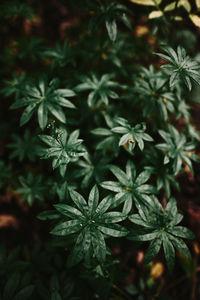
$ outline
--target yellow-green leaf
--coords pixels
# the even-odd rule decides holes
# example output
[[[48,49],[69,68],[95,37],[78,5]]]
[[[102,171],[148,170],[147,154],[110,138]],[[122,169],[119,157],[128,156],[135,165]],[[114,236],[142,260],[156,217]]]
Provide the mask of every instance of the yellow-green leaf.
[[[182,21],[184,19],[180,16],[175,16],[174,19],[176,21]]]
[[[163,1],[161,0],[129,0],[133,3],[135,3],[141,5],[152,6],[156,6],[156,4],[159,4]]]
[[[191,11],[191,6],[188,0],[179,0],[178,5],[178,7],[183,6],[188,13]]]
[[[200,0],[195,0],[196,5],[197,9],[200,9]]]
[[[163,12],[161,11],[153,11],[149,14],[148,18],[151,19],[158,18],[162,16],[163,14]]]
[[[176,6],[176,2],[175,1],[165,6],[164,10],[165,12],[174,10]]]
[[[200,29],[200,17],[196,15],[192,14],[190,14],[189,17],[195,26],[199,27]]]

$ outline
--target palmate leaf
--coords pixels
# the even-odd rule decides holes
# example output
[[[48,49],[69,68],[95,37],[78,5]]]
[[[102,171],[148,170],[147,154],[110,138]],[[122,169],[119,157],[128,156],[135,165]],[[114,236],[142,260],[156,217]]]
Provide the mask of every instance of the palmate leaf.
[[[200,73],[199,75],[200,68],[200,64],[196,61],[188,56],[187,55],[185,49],[179,46],[177,47],[177,51],[174,50],[170,47],[166,46],[162,48],[166,53],[167,54],[155,53],[159,56],[166,61],[170,63],[162,66],[169,74],[170,76],[170,82],[169,80],[170,87],[172,87],[177,84],[180,80],[182,80],[188,88],[190,91],[192,87],[192,81],[200,85]]]
[[[42,158],[44,159],[53,158],[52,165],[53,169],[58,168],[62,177],[64,177],[68,163],[73,162],[79,159],[79,157],[84,155],[86,151],[83,145],[82,144],[83,140],[82,139],[78,139],[79,134],[79,130],[74,130],[69,136],[66,130],[61,128],[61,129],[56,130],[56,136],[54,137],[47,135],[39,135],[39,137],[43,142],[49,146],[48,149],[44,149]]]
[[[42,202],[44,201],[44,195],[46,188],[42,183],[42,176],[40,175],[36,177],[32,173],[28,173],[28,174],[27,178],[26,178],[22,176],[19,177],[19,180],[21,184],[21,187],[17,188],[15,192],[18,194],[22,194],[21,201],[27,201],[31,207],[36,199]]]
[[[177,226],[182,219],[182,215],[178,212],[176,200],[173,198],[171,198],[168,203],[165,210],[161,209],[156,210],[152,211],[150,207],[144,207],[144,203],[140,205],[139,214],[130,215],[129,219],[130,221],[145,228],[131,231],[128,238],[131,240],[142,241],[151,241],[146,253],[144,261],[146,263],[150,262],[158,253],[163,245],[163,247],[165,256],[169,270],[172,271],[174,266],[175,254],[175,248],[184,256],[190,260],[191,256],[189,250],[186,244],[182,240],[181,238],[193,239],[194,235],[188,228],[181,226]],[[157,201],[157,205],[161,205],[155,197],[153,201]]]
[[[164,152],[165,154],[164,160],[164,164],[168,164],[171,160],[172,162],[173,170],[175,174],[175,175],[179,173],[181,169],[183,163],[184,163],[188,166],[192,173],[193,173],[193,169],[191,160],[199,162],[199,158],[193,153],[195,148],[195,146],[194,142],[187,142],[186,137],[183,133],[179,133],[177,129],[171,125],[169,125],[168,128],[168,132],[159,129],[159,133],[165,141],[167,143],[156,144],[156,148]]]
[[[82,83],[76,86],[75,89],[76,92],[89,91],[91,91],[90,92],[87,99],[88,105],[90,107],[94,107],[94,106],[103,104],[108,105],[109,103],[109,99],[118,99],[119,97],[117,93],[112,90],[119,86],[120,85],[118,83],[111,80],[114,76],[111,74],[105,74],[100,77],[102,78],[98,78],[95,74],[92,74],[91,77],[82,76]]]
[[[58,89],[57,87],[59,82],[58,79],[54,79],[49,82],[46,76],[40,76],[37,86],[32,84],[25,86],[24,90],[22,91],[23,97],[16,100],[16,102],[11,105],[10,109],[15,109],[26,106],[26,107],[21,117],[20,122],[20,126],[22,126],[28,122],[31,118],[33,114],[37,112],[38,122],[41,129],[43,129],[46,127],[48,120],[48,115],[49,113],[59,121],[62,123],[66,123],[66,117],[61,107],[74,108],[76,107],[66,98],[75,96],[75,94],[72,90],[68,89]]]
[[[23,93],[23,92],[26,87],[26,86],[30,84],[30,78],[29,80],[26,76],[26,73],[19,74],[15,73],[13,73],[13,79],[11,80],[6,80],[4,81],[6,86],[5,88],[2,88],[0,92],[6,97],[8,97],[12,95],[15,95],[16,101]]]
[[[126,119],[119,117],[115,119],[116,123],[121,126],[119,126],[112,128],[112,132],[122,135],[119,142],[119,146],[123,146],[128,145],[129,150],[132,151],[137,143],[141,151],[144,149],[144,141],[148,141],[152,143],[153,139],[149,134],[145,133],[146,127],[145,123],[138,124],[133,127],[132,127]]]
[[[117,37],[117,25],[116,20],[120,20],[124,25],[130,29],[131,29],[131,24],[129,20],[126,15],[127,11],[129,14],[130,12],[125,5],[118,4],[116,3],[112,3],[108,5],[101,3],[101,6],[98,7],[97,5],[91,6],[90,10],[94,12],[89,24],[89,29],[92,33],[104,20],[108,34],[109,37],[112,42],[116,42],[115,41]]]
[[[126,236],[128,232],[126,228],[116,223],[118,223],[126,219],[126,215],[124,213],[117,211],[108,211],[113,202],[112,196],[107,196],[99,203],[99,192],[96,184],[91,190],[89,194],[88,203],[86,201],[77,191],[70,191],[70,194],[73,201],[77,208],[63,203],[53,205],[60,214],[60,222],[55,226],[51,232],[53,235],[64,236],[80,232],[76,238],[75,236],[75,246],[71,257],[72,264],[78,262],[88,255],[88,251],[92,249],[91,255],[94,255],[100,263],[104,263],[106,256],[106,245],[104,236],[121,237]],[[48,214],[45,214],[45,218],[48,218]],[[50,213],[50,218],[52,217],[52,213]],[[53,215],[54,220],[57,216],[57,213],[56,217]]]
[[[74,67],[75,63],[74,57],[75,51],[74,47],[71,47],[68,41],[65,41],[62,45],[58,43],[56,43],[56,45],[55,49],[53,49],[51,48],[43,52],[44,57],[52,57],[52,59],[51,64],[52,68],[59,67],[64,67],[68,64],[72,64]]]
[[[44,40],[40,38],[34,37],[30,40],[30,39],[20,41],[19,44],[18,48],[19,54],[19,58],[22,59],[26,58],[26,57],[34,61],[40,56],[41,56],[45,48],[44,44]]]
[[[23,138],[18,135],[14,134],[12,136],[13,142],[8,144],[7,147],[13,150],[12,151],[10,154],[10,157],[11,159],[17,157],[20,162],[27,158],[31,161],[35,161],[37,156],[40,154],[42,148],[41,147],[38,143],[37,136],[31,136],[29,129],[26,129],[24,133],[24,134]]]
[[[136,201],[143,202],[147,203],[151,205],[153,200],[148,196],[157,192],[157,191],[154,187],[145,183],[150,179],[151,173],[147,170],[142,172],[136,177],[136,170],[135,166],[132,161],[129,160],[126,165],[126,172],[122,171],[120,168],[114,165],[109,165],[109,169],[118,180],[119,181],[105,181],[101,183],[102,187],[111,191],[117,193],[115,197],[115,201],[112,206],[113,208],[117,204],[124,203],[123,212],[127,214],[129,213],[132,207],[133,201],[136,202]]]
[[[168,90],[168,85],[166,85],[167,81],[166,75],[160,71],[156,71],[154,67],[150,65],[149,69],[143,68],[142,69],[140,76],[136,81],[134,89],[140,102],[142,105],[142,113],[144,118],[149,117],[154,117],[158,115],[161,119],[167,121],[169,112],[173,113],[175,111],[174,104],[176,99],[174,94]]]

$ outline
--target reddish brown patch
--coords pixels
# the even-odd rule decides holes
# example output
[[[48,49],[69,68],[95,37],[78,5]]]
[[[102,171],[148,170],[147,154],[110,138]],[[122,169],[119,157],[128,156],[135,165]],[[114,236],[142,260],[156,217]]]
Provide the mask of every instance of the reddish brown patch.
[[[136,260],[138,264],[141,264],[143,262],[144,258],[144,252],[143,251],[139,251],[137,254],[137,256]]]
[[[13,215],[5,214],[4,215],[0,215],[0,228],[11,227],[15,229],[17,229],[19,226],[19,224],[17,220]]]

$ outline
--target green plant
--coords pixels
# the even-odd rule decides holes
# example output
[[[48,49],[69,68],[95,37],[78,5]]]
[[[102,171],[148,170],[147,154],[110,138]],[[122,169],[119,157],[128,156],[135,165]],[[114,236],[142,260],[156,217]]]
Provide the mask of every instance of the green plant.
[[[84,82],[75,87],[75,90],[78,92],[82,91],[93,90],[89,93],[87,103],[88,101],[88,106],[93,107],[96,105],[100,105],[103,103],[106,105],[110,104],[109,103],[109,98],[116,99],[118,98],[118,94],[110,89],[113,88],[118,87],[118,84],[115,82],[110,80],[113,76],[109,74],[105,74],[99,79],[93,74],[90,79],[89,77],[83,77],[82,80]]]
[[[176,226],[182,221],[183,215],[178,212],[175,198],[171,198],[168,203],[164,212],[158,200],[154,198],[153,208],[152,211],[146,207],[137,204],[139,214],[134,214],[129,217],[130,221],[136,224],[144,227],[144,229],[138,229],[130,233],[129,239],[139,241],[151,241],[148,249],[145,255],[145,261],[146,263],[150,262],[153,258],[160,250],[162,244],[169,269],[172,270],[174,266],[174,262],[175,254],[174,247],[178,249],[178,251],[186,257],[186,258],[191,259],[189,250],[187,246],[180,238],[194,239],[193,233],[185,227],[181,226]]]
[[[106,28],[110,39],[114,42],[116,40],[117,34],[117,28],[116,19],[117,19],[121,20],[124,24],[124,25],[130,29],[131,29],[131,22],[130,24],[128,17],[127,19],[126,13],[129,12],[129,11],[125,5],[117,4],[118,3],[113,3],[106,5],[108,3],[103,4],[103,3],[99,6],[98,7],[98,2],[97,0],[96,5],[92,4],[90,8],[93,9],[93,13],[94,13],[90,21],[89,25],[89,29],[92,31],[100,25],[102,21],[105,21]]]
[[[80,232],[76,238],[75,245],[71,259],[71,264],[79,263],[84,257],[87,259],[96,258],[101,264],[106,260],[106,251],[107,253],[104,235],[116,237],[122,237],[127,235],[127,229],[115,223],[123,221],[126,217],[126,215],[117,211],[106,212],[112,204],[113,200],[111,196],[106,196],[99,204],[99,192],[97,186],[94,186],[90,192],[88,200],[88,204],[80,194],[74,191],[70,191],[70,195],[77,208],[64,204],[56,204],[55,207],[57,211],[61,214],[61,219],[58,225],[56,225],[50,233],[60,236],[64,236],[78,232]]]
[[[44,150],[43,151],[44,155],[43,156],[44,159],[49,159],[47,158],[53,157],[52,167],[54,169],[59,167],[60,173],[63,177],[64,176],[66,171],[67,165],[70,162],[76,161],[79,157],[84,155],[85,151],[85,150],[81,144],[82,144],[83,140],[79,139],[78,138],[79,134],[79,130],[76,130],[72,132],[68,137],[68,135],[67,131],[65,129],[61,129],[56,131],[56,136],[54,137],[47,135],[40,135],[40,139],[49,146],[49,148]]]
[[[12,158],[18,157],[18,158],[20,162],[24,160],[25,156],[26,157],[31,161],[35,161],[38,154],[39,155],[40,154],[42,149],[41,148],[38,143],[38,138],[35,136],[32,137],[30,132],[27,128],[24,133],[24,135],[23,140],[19,135],[13,134],[12,138],[15,142],[8,144],[8,147],[12,149],[14,149],[13,150],[10,155],[10,158],[14,159]]]
[[[111,130],[116,133],[122,134],[124,135],[120,138],[119,145],[120,146],[121,146],[127,143],[128,143],[128,148],[131,152],[135,147],[135,146],[137,142],[140,149],[141,150],[145,149],[144,148],[144,142],[143,140],[152,142],[153,140],[149,134],[145,133],[146,127],[145,123],[138,124],[133,127],[131,127],[131,126],[126,119],[122,118],[117,118],[116,121],[117,124],[122,126],[115,127]]]
[[[8,254],[3,246],[0,252],[0,300],[33,300],[55,300],[128,299],[134,295],[140,300],[157,298],[168,299],[162,289],[162,283],[147,277],[156,258],[164,265],[163,252],[170,272],[174,267],[176,248],[178,257],[193,270],[192,276],[196,278],[198,260],[191,255],[192,245],[188,240],[195,239],[189,220],[186,201],[181,192],[190,184],[198,183],[199,141],[198,121],[193,120],[194,110],[189,99],[193,97],[192,91],[200,87],[200,66],[194,42],[188,46],[188,34],[183,43],[189,54],[176,40],[179,30],[175,27],[177,16],[182,13],[184,18],[186,10],[191,18],[193,7],[187,10],[187,2],[175,1],[175,7],[166,7],[164,1],[138,0],[125,1],[115,0],[62,1],[58,4],[50,0],[48,10],[43,2],[35,6],[41,20],[36,23],[31,6],[23,1],[4,2],[0,6],[3,10],[8,23],[1,29],[4,37],[3,46],[0,93],[2,100],[0,135],[0,186],[2,193],[7,193],[5,198],[9,205],[16,204],[12,216],[23,217],[14,224],[16,232],[20,226],[31,231],[30,240]],[[125,286],[126,271],[134,268],[134,285]],[[148,8],[140,8],[136,14],[132,3],[149,5],[157,10],[150,13]],[[24,214],[36,223],[23,225]],[[18,24],[15,40],[10,32],[14,25]],[[49,11],[56,17],[51,24]],[[12,242],[6,242],[8,249],[12,248]],[[144,15],[149,16],[149,22],[145,23]],[[4,31],[11,34],[9,42]],[[34,250],[29,248],[33,243],[37,245]],[[72,18],[65,22],[65,16]],[[19,203],[27,201],[26,206]],[[133,252],[134,260],[129,254]],[[151,244],[146,248],[148,240]]]
[[[41,76],[38,81],[38,86],[32,85],[28,85],[21,91],[24,97],[16,100],[16,102],[11,105],[11,109],[14,109],[22,107],[27,106],[22,115],[20,119],[20,126],[24,125],[29,121],[33,114],[33,113],[37,111],[38,121],[40,128],[43,129],[47,126],[48,120],[48,115],[49,111],[56,119],[63,123],[66,123],[66,118],[63,112],[61,107],[75,108],[74,104],[73,104],[65,97],[71,97],[75,95],[74,91],[67,89],[57,89],[58,84],[59,80],[55,78],[49,82],[46,76]]]
[[[191,160],[195,160],[198,161],[198,157],[194,154],[194,150],[195,146],[193,142],[188,143],[186,142],[186,138],[184,134],[179,134],[179,132],[173,126],[169,126],[169,133],[162,130],[159,131],[159,133],[165,141],[167,143],[164,143],[156,145],[157,148],[165,152],[164,163],[165,164],[169,163],[171,157],[172,160],[173,158],[173,170],[175,175],[179,173],[183,162],[189,167],[192,172],[193,172],[193,170]]]
[[[44,194],[46,187],[45,188],[42,184],[42,176],[39,176],[35,178],[33,174],[32,173],[28,173],[27,179],[22,176],[19,177],[19,180],[22,187],[16,189],[16,193],[21,194],[22,194],[21,201],[27,201],[30,206],[34,204],[35,199],[37,199],[40,201],[44,201]]]
[[[124,206],[123,210],[127,215],[131,210],[133,201],[146,202],[146,200],[148,204],[149,199],[148,194],[156,193],[156,189],[152,186],[146,183],[150,177],[151,173],[147,170],[143,171],[136,177],[136,169],[134,164],[129,160],[126,165],[126,173],[116,166],[110,166],[110,170],[118,180],[118,182],[108,181],[102,182],[101,185],[104,188],[112,191],[117,192],[115,203],[112,204],[114,205],[119,203],[124,202]]]
[[[45,50],[42,54],[46,57],[51,57],[53,58],[51,62],[51,64],[52,68],[59,67],[64,67],[68,64],[70,64],[75,65],[74,54],[75,49],[72,47],[71,48],[68,41],[65,41],[63,45],[62,45],[58,43],[56,44],[56,48],[54,49]]]
[[[198,71],[200,68],[199,63],[187,56],[186,53],[185,49],[179,46],[176,53],[176,51],[169,47],[165,47],[164,49],[167,54],[156,53],[158,55],[165,60],[171,64],[167,65],[163,65],[162,68],[166,70],[169,73],[170,77],[170,82],[169,80],[170,87],[173,87],[179,80],[183,80],[184,82],[187,86],[190,91],[192,87],[191,80],[197,83],[198,84],[200,84],[200,76]]]

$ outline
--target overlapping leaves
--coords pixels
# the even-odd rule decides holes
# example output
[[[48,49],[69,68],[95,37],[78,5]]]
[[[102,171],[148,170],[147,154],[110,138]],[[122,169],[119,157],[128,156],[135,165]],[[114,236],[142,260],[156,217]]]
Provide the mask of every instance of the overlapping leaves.
[[[177,51],[176,51],[172,48],[167,46],[163,47],[163,48],[166,53],[167,54],[157,53],[156,54],[166,61],[170,63],[171,64],[166,64],[161,67],[166,70],[169,73],[170,77],[170,82],[169,80],[170,87],[172,87],[177,84],[180,80],[184,82],[190,91],[192,87],[192,81],[200,85],[200,76],[199,72],[200,68],[200,64],[196,61],[187,55],[185,49],[180,46],[177,47]]]
[[[99,262],[104,263],[106,256],[106,249],[105,236],[121,237],[126,236],[128,232],[126,228],[116,223],[123,221],[126,217],[126,215],[118,211],[108,211],[113,202],[113,196],[106,196],[99,204],[99,192],[96,184],[91,190],[89,195],[88,202],[76,191],[70,191],[70,194],[73,201],[77,208],[63,203],[54,205],[56,209],[61,215],[61,221],[55,226],[51,232],[53,235],[64,236],[76,233],[80,233],[75,238],[75,245],[72,256],[72,262],[77,263],[89,255],[96,257]]]
[[[183,215],[178,212],[177,206],[175,198],[171,198],[168,203],[164,211],[162,207],[158,200],[154,197],[154,210],[148,208],[143,205],[137,205],[138,210],[138,214],[134,214],[129,217],[130,221],[138,225],[143,227],[143,229],[137,229],[131,232],[129,239],[137,241],[151,241],[148,249],[145,255],[145,262],[147,263],[151,261],[158,253],[163,245],[164,252],[167,263],[170,270],[172,270],[174,265],[175,255],[174,247],[184,256],[189,259],[191,258],[189,250],[187,246],[183,241],[182,238],[193,239],[194,237],[193,233],[185,227],[181,226],[176,226],[182,221]]]
[[[99,136],[104,137],[101,141],[97,143],[96,148],[96,150],[100,150],[104,153],[106,154],[111,152],[115,155],[113,156],[118,156],[119,151],[118,142],[118,134],[114,133],[112,130],[112,128],[114,128],[116,124],[116,123],[109,115],[105,115],[105,120],[108,127],[109,128],[99,127],[91,130],[91,133],[95,135],[101,137]]]
[[[21,187],[20,187],[16,189],[16,193],[21,194],[22,194],[21,199],[21,201],[27,201],[30,206],[32,206],[35,200],[44,201],[44,193],[46,188],[47,187],[43,186],[42,180],[42,176],[40,175],[35,176],[31,173],[29,172],[26,178],[22,176],[19,177],[19,182],[20,180]]]
[[[136,81],[136,85],[135,90],[139,98],[143,105],[143,113],[144,117],[152,117],[156,114],[160,115],[162,120],[168,120],[168,112],[174,112],[174,104],[175,96],[172,92],[168,91],[166,86],[167,78],[160,71],[156,72],[151,64],[149,70],[144,68],[141,73],[141,77]]]
[[[144,122],[136,125],[133,128],[126,119],[119,117],[115,119],[116,123],[120,125],[111,129],[114,133],[118,133],[122,135],[119,142],[119,146],[125,146],[127,145],[129,150],[132,151],[137,143],[141,151],[144,149],[144,141],[148,141],[152,143],[153,139],[149,134],[145,133],[146,128],[146,124]]]
[[[74,54],[74,49],[71,47],[70,46],[68,41],[65,41],[62,45],[58,43],[56,45],[55,49],[49,49],[44,52],[44,56],[52,58],[51,64],[52,68],[57,67],[64,67],[68,64],[70,64],[75,65]]]
[[[92,156],[90,155],[86,152],[83,158],[78,161],[76,165],[80,167],[80,169],[75,172],[74,177],[78,178],[80,177],[82,178],[81,183],[81,187],[83,188],[87,188],[91,183],[95,182],[96,183],[100,183],[103,179],[101,178],[105,177],[106,170],[108,169],[108,163],[110,162],[110,158],[104,157],[103,158],[98,154],[100,153],[96,153]]]
[[[126,172],[122,171],[118,166],[112,165],[108,168],[119,181],[105,181],[100,184],[104,188],[117,193],[115,197],[115,201],[112,206],[114,206],[124,202],[123,211],[124,213],[128,214],[132,208],[133,202],[139,202],[150,203],[151,199],[149,195],[156,193],[156,188],[151,185],[145,183],[150,179],[151,173],[149,170],[142,171],[137,177],[136,174],[136,168],[132,161],[129,160],[126,165]]]
[[[48,135],[41,135],[39,136],[42,141],[49,146],[48,149],[44,149],[42,158],[44,159],[53,158],[52,165],[53,169],[58,168],[62,177],[63,176],[65,175],[68,163],[76,161],[80,156],[83,156],[86,151],[82,144],[83,140],[82,139],[78,139],[79,134],[79,130],[76,130],[72,132],[72,133],[68,135],[67,131],[64,129],[58,129],[55,137]]]
[[[95,9],[93,11],[93,15],[90,21],[89,26],[90,31],[92,31],[98,27],[104,20],[106,27],[110,40],[114,42],[116,40],[117,36],[117,25],[116,20],[119,20],[124,23],[124,25],[130,29],[131,29],[131,24],[129,20],[126,15],[127,12],[131,13],[130,12],[125,5],[119,4],[112,2],[114,3],[112,3],[108,5],[101,3],[100,7],[96,5],[91,7],[91,9]]]
[[[171,194],[171,186],[175,187],[178,191],[180,189],[179,184],[176,180],[175,175],[173,171],[171,166],[163,163],[164,158],[164,154],[160,151],[153,147],[150,147],[145,153],[145,168],[147,171],[148,169],[151,174],[155,176],[156,180],[156,187],[159,192],[163,187],[165,194],[169,198]]]
[[[8,144],[8,148],[9,148],[13,149],[11,153],[10,154],[10,158],[14,158],[17,157],[21,163],[26,157],[31,161],[35,161],[36,158],[40,153],[42,149],[42,147],[38,144],[37,137],[35,136],[31,136],[29,129],[26,129],[24,133],[24,137],[22,139],[19,135],[13,134],[12,137],[14,141],[12,143]]]
[[[120,85],[110,79],[113,77],[111,74],[105,74],[99,79],[96,75],[92,74],[91,77],[82,76],[82,83],[76,86],[75,89],[77,92],[86,91],[90,91],[90,92],[87,99],[88,105],[90,107],[94,107],[95,105],[99,105],[103,104],[108,105],[109,103],[109,98],[113,99],[117,99],[119,97],[117,93],[111,89],[118,87]]]
[[[45,128],[48,122],[48,115],[49,113],[59,121],[62,123],[66,123],[66,117],[61,107],[75,108],[74,104],[70,102],[67,98],[75,96],[75,94],[72,90],[68,89],[59,89],[57,88],[59,81],[56,79],[54,79],[49,82],[46,76],[40,76],[39,80],[37,85],[27,85],[22,92],[23,93],[23,97],[16,100],[16,102],[11,105],[11,109],[15,109],[27,106],[24,111],[21,117],[20,122],[20,126],[26,124],[31,118],[34,113],[37,112],[38,122],[41,129]]]
[[[159,133],[165,141],[165,143],[157,144],[156,147],[160,150],[162,150],[165,154],[164,160],[164,164],[168,164],[171,160],[172,162],[173,170],[175,174],[175,175],[179,173],[181,169],[183,163],[184,163],[188,166],[192,173],[193,169],[191,160],[195,161],[199,161],[199,159],[195,153],[194,154],[195,144],[192,142],[187,142],[186,137],[183,133],[179,133],[177,129],[171,125],[169,125],[168,128],[169,132],[167,132],[163,130],[159,130]]]

